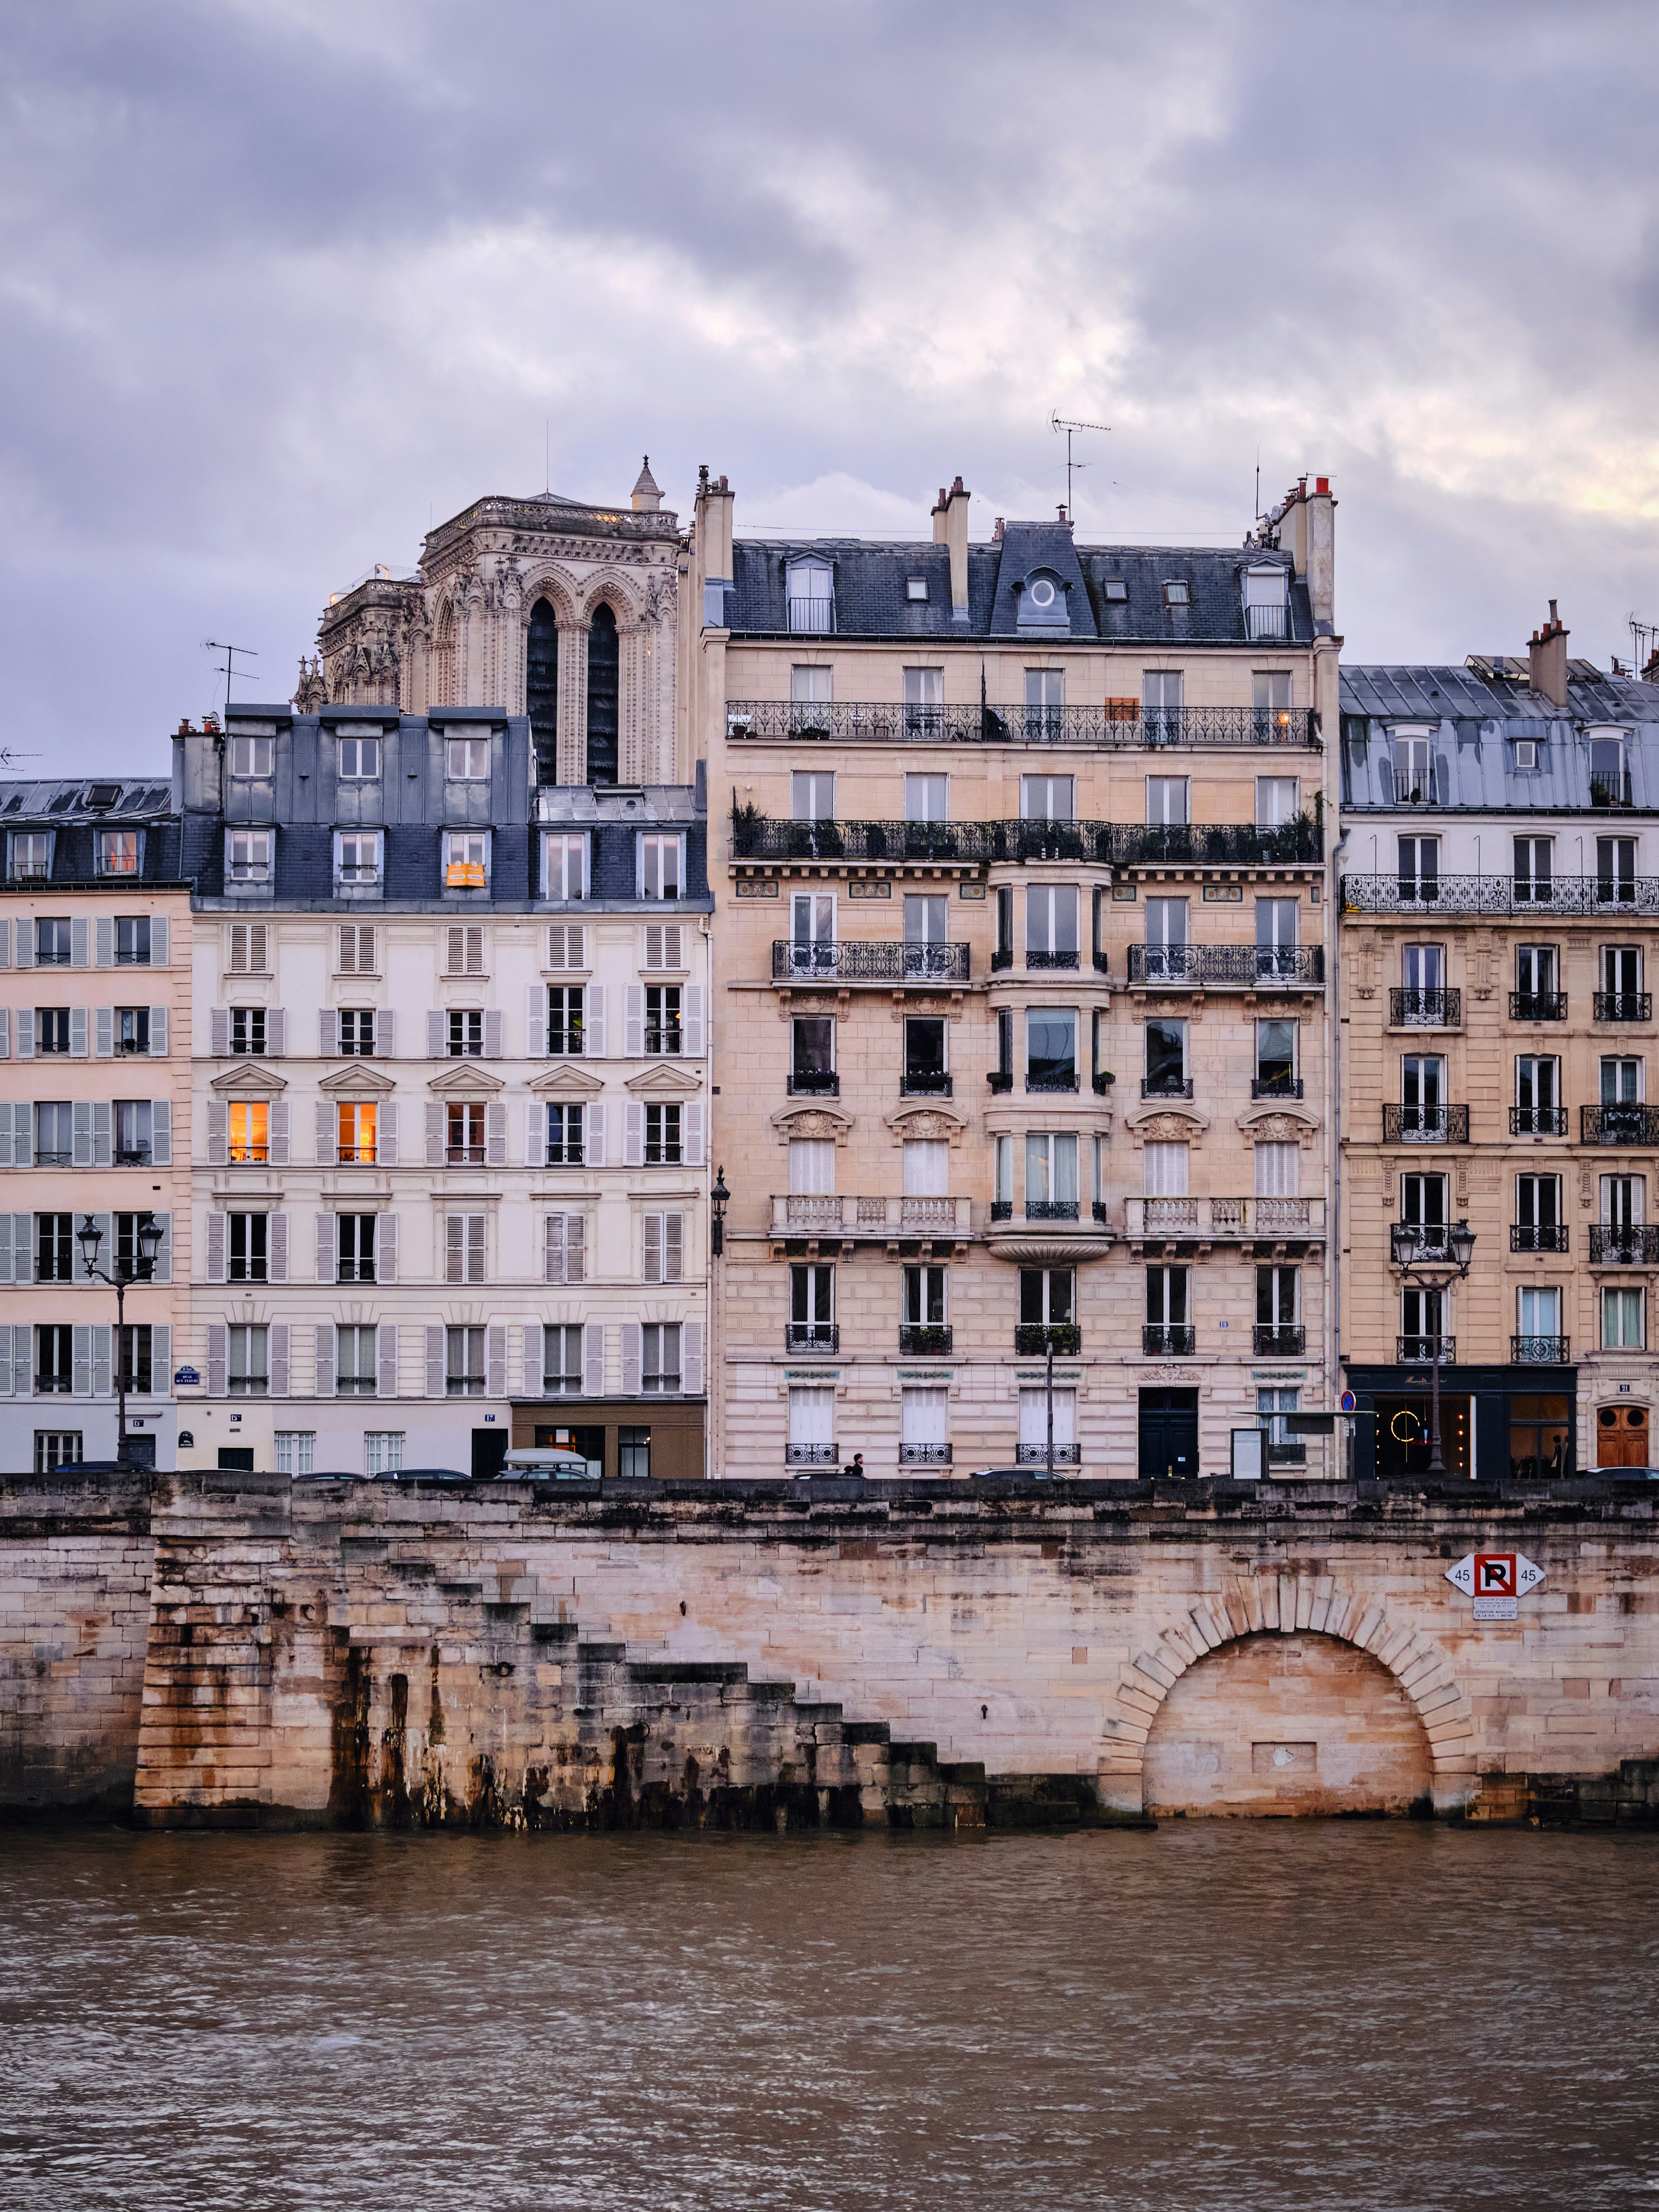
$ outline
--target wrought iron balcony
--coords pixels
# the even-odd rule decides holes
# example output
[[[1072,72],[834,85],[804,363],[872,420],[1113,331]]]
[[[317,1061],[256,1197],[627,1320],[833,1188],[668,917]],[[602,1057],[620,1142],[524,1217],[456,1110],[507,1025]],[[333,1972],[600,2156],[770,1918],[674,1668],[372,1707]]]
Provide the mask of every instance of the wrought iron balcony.
[[[1143,1353],[1147,1356],[1191,1356],[1195,1350],[1195,1329],[1193,1324],[1158,1324],[1145,1323],[1142,1331]]]
[[[1067,970],[1078,970],[1080,966],[1080,955],[1078,950],[1044,951],[1027,947],[1025,963],[1028,972]]]
[[[1079,1200],[1041,1200],[1027,1198],[1024,1208],[1025,1218],[1029,1220],[1059,1221],[1074,1221],[1079,1218]]]
[[[1429,1105],[1385,1104],[1382,1109],[1384,1143],[1469,1143],[1469,1108],[1462,1104]]]
[[[1028,1069],[1025,1084],[1026,1093],[1075,1093],[1079,1088],[1078,1074],[1075,1067],[1070,1070],[1058,1069],[1037,1072]]]
[[[1581,1140],[1586,1144],[1645,1146],[1659,1144],[1659,1109],[1635,1102],[1581,1107]]]
[[[1045,1467],[1048,1464],[1049,1455],[1046,1443],[1021,1443],[1017,1445],[1016,1465]],[[1064,1443],[1056,1442],[1053,1448],[1053,1464],[1057,1467],[1080,1465],[1080,1446],[1076,1442]]]
[[[1168,988],[1243,987],[1251,988],[1324,985],[1323,948],[1218,945],[1131,945],[1127,949],[1129,984]]]
[[[839,1448],[834,1443],[792,1443],[786,1446],[786,1465],[807,1467],[837,1467],[840,1463]]]
[[[1521,1022],[1564,1021],[1567,1016],[1568,1000],[1565,993],[1534,994],[1514,992],[1510,994],[1510,1016],[1512,1020]]]
[[[993,1224],[1011,1219],[1012,1213],[1012,1201],[1008,1200],[996,1200],[992,1201],[990,1208],[990,1218]]]
[[[1342,910],[1346,914],[1439,912],[1516,916],[1531,920],[1555,915],[1659,914],[1659,878],[1616,875],[1556,877],[1541,881],[1504,875],[1402,874],[1397,872],[1345,875],[1341,880]]]
[[[1326,1200],[1322,1197],[1267,1197],[1201,1198],[1181,1197],[1130,1197],[1125,1200],[1126,1234],[1133,1240],[1166,1238],[1288,1238],[1323,1237],[1326,1225]]]
[[[1455,1364],[1455,1338],[1449,1335],[1402,1335],[1397,1337],[1397,1358],[1400,1364],[1433,1363],[1437,1357],[1442,1365]]]
[[[1390,991],[1390,1023],[1395,1026],[1456,1028],[1462,1025],[1462,994],[1458,988],[1395,988]]]
[[[952,1462],[952,1446],[947,1443],[902,1443],[899,1450],[899,1463],[902,1466],[950,1466]]]
[[[1077,1324],[1047,1324],[1021,1323],[1017,1325],[1015,1334],[1015,1352],[1019,1357],[1045,1357],[1051,1349],[1056,1357],[1076,1357],[1081,1352],[1081,1329]]]
[[[907,1069],[902,1072],[900,1089],[902,1096],[933,1096],[950,1097],[953,1095],[953,1079],[949,1073],[940,1070],[922,1070]]]
[[[1650,993],[1616,993],[1595,992],[1593,997],[1593,1015],[1595,1021],[1613,1023],[1649,1022],[1652,1017],[1652,998]]]
[[[827,818],[799,820],[765,817],[746,807],[732,813],[732,857],[740,861],[847,861],[896,865],[921,861],[981,864],[1060,861],[1103,866],[1111,865],[1111,824],[1092,820],[1011,819],[975,823]]]
[[[994,1094],[1006,1093],[1012,1091],[1013,1080],[1012,1072],[1005,1068],[988,1072],[987,1083]]]
[[[993,954],[990,965],[993,973],[1001,972],[1012,969],[1013,963],[1013,952],[1012,947],[999,947]]]
[[[1563,1136],[1567,1135],[1569,1124],[1568,1109],[1563,1107],[1534,1106],[1530,1107],[1512,1106],[1510,1110],[1510,1133],[1514,1135]]]
[[[1251,1096],[1253,1100],[1280,1098],[1301,1100],[1305,1093],[1303,1079],[1288,1079],[1255,1077],[1251,1079]]]
[[[828,1097],[840,1096],[840,1075],[836,1071],[794,1069],[791,1071],[787,1084],[788,1094],[793,1096]]]
[[[901,1324],[899,1334],[899,1349],[902,1355],[919,1357],[939,1357],[950,1355],[953,1347],[953,1329],[949,1324]]]
[[[839,1328],[836,1324],[790,1322],[786,1324],[786,1351],[791,1352],[821,1352],[834,1353],[839,1351]]]
[[[969,981],[971,946],[967,943],[938,943],[889,940],[817,942],[774,940],[772,951],[772,974],[775,981],[811,981],[825,979],[883,983],[919,981]]]
[[[1570,1358],[1570,1339],[1564,1336],[1517,1335],[1511,1337],[1511,1364],[1559,1366],[1567,1364]]]
[[[1313,816],[1301,815],[1283,824],[1264,827],[1245,824],[1118,824],[1111,833],[1111,856],[1117,866],[1202,865],[1275,866],[1322,863],[1324,856],[1322,823]]]
[[[1659,1266],[1659,1225],[1636,1224],[1591,1224],[1589,1254],[1592,1265],[1612,1265],[1631,1267]]]
[[[1156,1078],[1141,1079],[1140,1095],[1143,1099],[1191,1099],[1194,1096],[1194,1079],[1175,1079]]]
[[[1607,773],[1592,771],[1589,777],[1589,796],[1592,807],[1624,808],[1633,805],[1632,779],[1627,770]]]
[[[1303,1325],[1267,1324],[1257,1323],[1254,1327],[1253,1348],[1256,1356],[1288,1357],[1300,1358],[1304,1355],[1306,1331]]]
[[[1109,1206],[1103,1201],[1097,1200],[1093,1202],[1091,1210],[1094,1221],[1103,1227],[1109,1225]]]
[[[1241,707],[1141,710],[1137,704],[1024,708],[851,702],[815,702],[774,700],[728,702],[727,735],[734,740],[916,744],[1006,743],[1035,744],[1091,744],[1126,750],[1226,746],[1320,747],[1318,717],[1312,712],[1276,714]]]
[[[1511,1224],[1510,1233],[1510,1248],[1512,1252],[1565,1253],[1570,1249],[1570,1227],[1566,1223],[1554,1224]],[[1441,1231],[1443,1248],[1445,1241],[1445,1232]],[[1596,1233],[1592,1230],[1592,1241]]]
[[[967,1236],[970,1229],[971,1203],[968,1198],[943,1195],[843,1195],[833,1194],[789,1194],[772,1196],[770,1232],[773,1236],[859,1237]]]

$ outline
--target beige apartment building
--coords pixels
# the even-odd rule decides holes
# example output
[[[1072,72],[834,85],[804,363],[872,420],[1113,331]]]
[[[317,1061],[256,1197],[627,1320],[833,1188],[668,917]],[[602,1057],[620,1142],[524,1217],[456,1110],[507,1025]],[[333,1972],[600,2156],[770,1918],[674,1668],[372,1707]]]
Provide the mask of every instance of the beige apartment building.
[[[709,766],[714,935],[713,1152],[732,1195],[712,1293],[711,1471],[779,1476],[862,1460],[871,1474],[1046,1465],[1099,1475],[1227,1474],[1237,1430],[1268,1437],[1267,1472],[1319,1470],[1323,1447],[1291,1437],[1282,1414],[1332,1403],[1334,1311],[1328,1261],[1334,1108],[1326,1037],[1331,917],[1324,854],[1334,805],[1334,502],[1325,481],[1301,484],[1240,550],[1079,545],[1069,521],[1002,521],[975,541],[960,478],[933,510],[932,538],[912,544],[734,538],[731,489],[704,477],[693,536],[686,702]]]
[[[190,1268],[189,1200],[191,931],[188,888],[180,879],[178,823],[167,781],[108,778],[0,783],[5,875],[0,909],[0,1466],[8,1474],[115,1457],[123,1385],[132,1463],[171,1467],[176,1445],[175,1352],[181,1345]],[[100,1276],[136,1275],[150,1222],[160,1232],[148,1277],[125,1291],[124,1334],[117,1336],[117,1292]]]

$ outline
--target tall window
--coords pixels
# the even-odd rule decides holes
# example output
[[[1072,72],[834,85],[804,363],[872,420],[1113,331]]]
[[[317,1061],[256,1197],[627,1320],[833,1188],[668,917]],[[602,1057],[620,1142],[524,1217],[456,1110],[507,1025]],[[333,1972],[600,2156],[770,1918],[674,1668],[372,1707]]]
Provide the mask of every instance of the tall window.
[[[678,1101],[665,1103],[647,1103],[644,1113],[644,1161],[646,1164],[680,1164],[683,1155],[682,1133],[682,1108]]]
[[[1258,1096],[1294,1096],[1298,1094],[1296,1054],[1299,1024],[1291,1020],[1271,1018],[1255,1022],[1256,1063],[1255,1088]]]
[[[114,954],[117,965],[149,965],[151,957],[150,918],[147,916],[117,916],[114,927]],[[245,930],[248,925],[236,925]]]
[[[580,1056],[584,1049],[584,986],[553,986],[549,988],[548,1050],[550,1056]]]
[[[799,1263],[790,1267],[790,1317],[787,1340],[790,1348],[803,1348],[817,1345],[833,1349],[835,1315],[834,1266],[827,1263]]]
[[[234,1324],[228,1329],[228,1388],[229,1395],[265,1395],[269,1389],[268,1330],[264,1325]]]
[[[34,1109],[34,1164],[39,1167],[69,1167],[74,1164],[73,1138],[73,1106],[71,1102],[38,1102]]]
[[[1402,1222],[1417,1231],[1419,1248],[1429,1255],[1445,1255],[1448,1228],[1446,1178],[1442,1174],[1402,1174],[1401,1186]]]
[[[1598,901],[1606,903],[1632,904],[1636,899],[1637,841],[1633,838],[1608,837],[1595,840]]]
[[[1172,741],[1178,738],[1180,717],[1183,704],[1183,672],[1164,670],[1143,672],[1143,722],[1149,742]]]
[[[793,771],[791,777],[791,816],[796,821],[833,820],[836,808],[835,775],[833,771]]]
[[[343,781],[378,779],[381,772],[380,737],[345,736],[337,737],[337,776]]]
[[[234,736],[228,739],[227,750],[229,775],[236,780],[269,778],[273,771],[274,739],[270,737]]]
[[[945,1063],[948,1024],[939,1017],[908,1018],[904,1024],[904,1069],[902,1088],[908,1093],[949,1094],[951,1085]]]
[[[584,1106],[580,1103],[552,1103],[548,1106],[547,1164],[550,1166],[580,1166],[585,1161]]]
[[[73,1237],[74,1218],[70,1212],[38,1212],[35,1217],[35,1279],[39,1282],[68,1282],[73,1279],[74,1240]]]
[[[1552,945],[1523,945],[1516,946],[1516,1019],[1537,1018],[1546,1013],[1553,1016],[1555,1010],[1549,1003],[1557,996],[1559,968],[1557,948]]]
[[[544,1394],[550,1395],[580,1395],[582,1391],[582,1330],[580,1324],[549,1325],[544,1328]]]
[[[1439,882],[1439,840],[1437,836],[1401,836],[1397,840],[1398,855],[1397,867],[1398,895],[1402,901],[1429,901],[1438,897]]]
[[[489,833],[484,830],[451,831],[443,833],[441,858],[443,883],[446,889],[482,890],[489,887]]]
[[[489,736],[450,737],[446,739],[446,779],[452,781],[488,781],[489,774],[491,744]]]
[[[1443,1326],[1446,1312],[1444,1297],[1440,1288],[1404,1289],[1401,1293],[1401,1341],[1399,1350],[1401,1359],[1410,1361],[1434,1358],[1437,1343],[1441,1346],[1440,1356],[1443,1361],[1450,1358],[1455,1342],[1445,1334]]]
[[[1516,1061],[1516,1101],[1513,1119],[1515,1133],[1540,1135],[1557,1133],[1559,1119],[1559,1060],[1551,1055],[1517,1055]]]
[[[1257,671],[1252,674],[1252,708],[1259,724],[1264,722],[1277,732],[1287,728],[1292,708],[1292,678],[1290,672]]]
[[[276,1472],[291,1476],[309,1476],[314,1470],[315,1431],[278,1431],[275,1435]]]
[[[1190,1320],[1189,1269],[1184,1266],[1155,1265],[1146,1269],[1146,1315],[1142,1349],[1149,1354],[1190,1352],[1194,1348],[1194,1334]]]
[[[229,830],[226,837],[226,877],[232,884],[250,884],[268,883],[271,878],[272,832],[267,829]]]
[[[1031,1009],[1027,1011],[1027,1091],[1070,1091],[1078,1089],[1076,1012],[1071,1009]]]
[[[1019,1270],[1020,1324],[1022,1328],[1035,1328],[1070,1326],[1075,1318],[1074,1272],[1068,1268],[1025,1268]]]
[[[684,895],[683,840],[678,833],[646,834],[640,838],[640,896],[645,899],[677,900]]]
[[[835,625],[832,571],[827,562],[804,560],[793,562],[786,571],[786,597],[789,630],[794,635],[817,635],[831,633]]]
[[[615,613],[603,601],[594,611],[589,625],[587,661],[586,781],[590,785],[615,785],[619,776],[619,643]]]
[[[404,1431],[364,1431],[364,1470],[367,1476],[373,1478],[394,1473],[402,1468],[404,1462]]]
[[[1297,778],[1258,776],[1255,781],[1256,802],[1255,815],[1256,827],[1263,829],[1280,828],[1293,822],[1299,811],[1299,785]]]
[[[1143,1146],[1143,1192],[1147,1197],[1186,1198],[1189,1190],[1190,1146],[1187,1142],[1149,1140]]]
[[[1256,1320],[1255,1350],[1260,1355],[1299,1356],[1303,1344],[1299,1305],[1299,1270],[1292,1266],[1267,1265],[1256,1268]]]
[[[1025,1153],[1025,1209],[1028,1218],[1076,1219],[1079,1215],[1078,1139],[1073,1133],[1027,1133]]]
[[[52,852],[52,832],[20,832],[14,835],[12,842],[12,876],[14,880],[44,879],[50,875]]]
[[[833,1095],[838,1086],[835,1069],[835,1022],[832,1017],[793,1017],[791,1022],[791,1070],[789,1088],[793,1093],[808,1095]]]
[[[556,741],[558,669],[558,629],[554,610],[545,599],[538,599],[532,609],[526,642],[526,712],[529,718],[538,782],[548,785],[557,781]]]
[[[1070,821],[1075,819],[1075,779],[1069,775],[1021,775],[1021,818],[1029,821]]]
[[[1636,945],[1605,945],[1601,949],[1601,994],[1595,1010],[1597,1018],[1616,1020],[1638,1020],[1643,1018],[1641,952]]]
[[[37,1325],[34,1331],[35,1355],[34,1389],[37,1395],[70,1395],[73,1387],[73,1329],[70,1324]]]
[[[645,1006],[644,1049],[647,1055],[675,1055],[683,1052],[683,1033],[681,1023],[681,993],[678,986],[645,986]]]
[[[340,1325],[336,1331],[336,1391],[338,1395],[377,1395],[376,1360],[377,1331],[374,1325]]]
[[[1552,838],[1546,836],[1526,836],[1513,839],[1513,893],[1517,902],[1548,903],[1553,893]]]
[[[483,1396],[486,1385],[484,1331],[483,1326],[450,1326],[446,1328],[446,1394],[449,1396]]]
[[[103,877],[137,875],[139,864],[139,836],[137,830],[105,830],[98,833],[97,873]]]
[[[1149,825],[1180,826],[1189,823],[1189,779],[1183,776],[1147,776],[1146,781],[1146,820]]]
[[[337,1216],[337,1279],[343,1283],[375,1281],[375,1216],[371,1213],[343,1213]]]
[[[237,1101],[230,1103],[228,1112],[228,1160],[233,1164],[264,1164],[269,1160],[269,1105],[264,1101]]]
[[[129,1394],[148,1395],[155,1387],[153,1361],[153,1339],[151,1324],[144,1323],[126,1323],[121,1328],[120,1364],[122,1385]]]
[[[381,879],[381,839],[379,831],[368,830],[337,833],[337,880],[343,888],[378,886]]]
[[[903,1274],[902,1301],[902,1325],[910,1328],[943,1327],[947,1322],[947,1269],[942,1265],[922,1264],[904,1267]]]
[[[1641,1349],[1644,1344],[1644,1292],[1638,1288],[1605,1288],[1601,1294],[1601,1333],[1603,1347],[1613,1349]]]
[[[269,1217],[264,1212],[231,1212],[228,1217],[227,1274],[230,1281],[267,1281]]]
[[[647,1323],[642,1327],[642,1388],[647,1394],[678,1393],[682,1387],[680,1324],[670,1323]]]
[[[483,1049],[484,1018],[482,1010],[451,1010],[447,1016],[447,1054],[452,1057],[482,1056]]]
[[[1143,1090],[1148,1097],[1163,1096],[1184,1097],[1189,1089],[1186,1060],[1187,1024],[1183,1019],[1149,1018],[1145,1024],[1146,1072]]]
[[[485,1104],[481,1101],[451,1101],[447,1107],[446,1164],[453,1166],[483,1166],[486,1160]]]
[[[941,823],[949,819],[949,778],[943,775],[907,774],[904,778],[904,820],[920,823]]]
[[[337,1042],[339,1053],[343,1056],[372,1056],[374,1051],[374,1011],[368,1008],[345,1008],[339,1012],[337,1024]]]
[[[72,958],[72,933],[70,922],[67,919],[43,918],[35,921],[35,965],[40,966],[70,966]]]
[[[1517,1293],[1517,1342],[1513,1349],[1516,1361],[1554,1364],[1561,1358],[1564,1349],[1560,1340],[1561,1292],[1559,1287],[1528,1286],[1521,1287]]]
[[[1434,801],[1434,767],[1431,739],[1425,736],[1397,736],[1393,745],[1396,804],[1430,805]]]
[[[343,1164],[374,1164],[377,1157],[377,1105],[374,1103],[340,1103],[337,1108],[337,1159]]]
[[[1076,969],[1079,965],[1079,899],[1075,886],[1031,884],[1026,890],[1026,955],[1028,968]]]
[[[569,902],[581,900],[587,896],[587,870],[588,841],[585,834],[550,833],[544,839],[545,898],[553,902]]]
[[[1028,737],[1058,739],[1063,732],[1064,674],[1062,670],[1030,668],[1024,671],[1025,722]]]

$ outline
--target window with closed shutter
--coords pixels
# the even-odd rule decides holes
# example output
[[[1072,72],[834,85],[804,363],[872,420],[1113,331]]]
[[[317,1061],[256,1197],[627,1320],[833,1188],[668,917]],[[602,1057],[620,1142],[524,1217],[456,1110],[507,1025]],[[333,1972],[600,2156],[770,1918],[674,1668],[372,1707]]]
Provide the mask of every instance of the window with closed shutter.
[[[485,1218],[482,1213],[451,1214],[446,1218],[446,1281],[456,1284],[477,1284],[484,1280]]]
[[[644,1217],[644,1280],[652,1283],[679,1281],[683,1275],[684,1217],[680,1212],[649,1212]]]
[[[482,975],[484,972],[484,933],[482,926],[458,926],[449,927],[447,931],[447,972],[451,975]]]

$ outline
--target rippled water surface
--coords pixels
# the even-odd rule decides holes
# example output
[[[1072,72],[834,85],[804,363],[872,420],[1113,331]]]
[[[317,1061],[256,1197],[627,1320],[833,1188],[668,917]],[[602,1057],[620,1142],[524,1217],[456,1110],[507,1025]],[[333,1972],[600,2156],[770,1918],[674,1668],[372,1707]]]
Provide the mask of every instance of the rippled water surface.
[[[7,2208],[1288,2208],[1659,2204],[1659,1838],[1388,1826],[1182,1825],[1056,1838],[143,1837],[118,1832],[0,1834],[0,2197]]]

